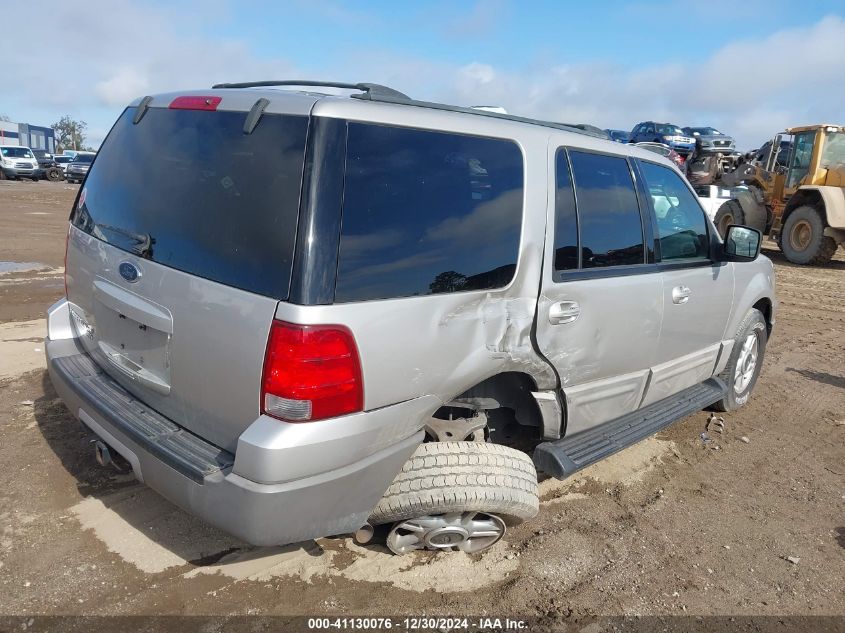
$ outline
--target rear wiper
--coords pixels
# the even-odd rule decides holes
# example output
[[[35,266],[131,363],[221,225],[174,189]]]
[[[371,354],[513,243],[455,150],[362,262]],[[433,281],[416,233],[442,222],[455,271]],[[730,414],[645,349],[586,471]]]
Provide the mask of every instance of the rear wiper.
[[[152,247],[156,240],[148,233],[135,233],[122,228],[106,224],[96,223],[97,227],[105,230],[123,235],[137,243],[131,248],[135,253],[142,257],[147,258],[151,257],[152,253]]]

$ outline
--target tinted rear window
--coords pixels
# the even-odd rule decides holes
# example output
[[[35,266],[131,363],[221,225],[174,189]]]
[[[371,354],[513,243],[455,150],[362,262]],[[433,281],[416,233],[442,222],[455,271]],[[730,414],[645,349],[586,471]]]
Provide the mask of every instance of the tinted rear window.
[[[624,158],[576,151],[570,151],[570,157],[575,186],[580,227],[582,268],[642,264],[645,260],[644,240],[640,212],[632,178],[628,164]]]
[[[512,141],[438,132],[356,123],[349,123],[347,159],[336,294],[335,301],[340,302],[495,288],[507,285],[513,277],[519,249],[523,198],[523,162],[520,148]]]
[[[91,168],[72,222],[77,227],[114,246],[159,263],[218,282],[279,299],[288,298],[306,140],[307,118],[265,114],[251,135],[243,134],[245,112],[213,112],[151,108],[137,126],[132,123],[135,108],[128,108],[114,126]]]

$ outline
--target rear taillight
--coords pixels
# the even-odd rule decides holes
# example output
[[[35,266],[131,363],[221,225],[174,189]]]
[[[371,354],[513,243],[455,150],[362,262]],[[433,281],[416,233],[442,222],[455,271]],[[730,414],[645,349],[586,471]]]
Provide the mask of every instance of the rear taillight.
[[[323,419],[361,411],[363,407],[363,386],[359,354],[352,334],[346,327],[334,325],[298,325],[276,320],[271,325],[264,364],[261,399],[263,413],[288,421],[309,421]]]
[[[169,105],[169,109],[207,110],[214,111],[222,100],[220,96],[181,96],[174,99]]]

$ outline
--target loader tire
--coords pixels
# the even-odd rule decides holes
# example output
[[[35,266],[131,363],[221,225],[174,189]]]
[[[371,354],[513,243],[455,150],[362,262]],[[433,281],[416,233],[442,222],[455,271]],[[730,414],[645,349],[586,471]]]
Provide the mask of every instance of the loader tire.
[[[532,460],[524,453],[506,446],[482,442],[458,441],[454,442],[431,442],[422,444],[405,464],[371,514],[369,522],[374,525],[389,523],[427,515],[437,515],[455,512],[477,511],[498,516],[507,525],[516,525],[535,516],[539,510],[539,494],[536,471]]]
[[[792,210],[783,226],[780,244],[785,257],[792,263],[806,265],[822,265],[829,262],[837,249],[837,243],[832,237],[824,235],[825,223],[821,214],[814,206],[804,205]]]
[[[739,202],[735,199],[731,199],[722,204],[716,213],[714,219],[714,223],[721,238],[725,238],[727,227],[731,225],[745,225],[745,213]]]

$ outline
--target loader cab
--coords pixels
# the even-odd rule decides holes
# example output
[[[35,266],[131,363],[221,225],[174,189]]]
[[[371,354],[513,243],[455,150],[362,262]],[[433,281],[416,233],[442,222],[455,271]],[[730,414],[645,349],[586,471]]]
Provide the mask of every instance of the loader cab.
[[[813,160],[815,158],[814,153],[816,142],[816,130],[804,130],[796,133],[793,138],[792,149],[789,159],[785,185],[785,190],[791,191],[797,188],[812,170]]]

